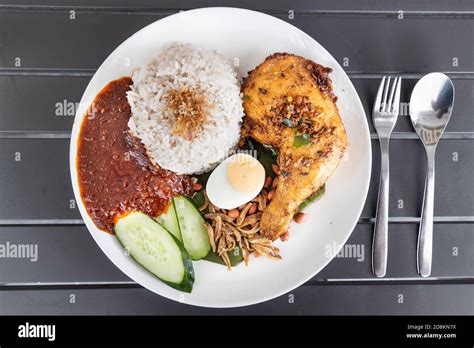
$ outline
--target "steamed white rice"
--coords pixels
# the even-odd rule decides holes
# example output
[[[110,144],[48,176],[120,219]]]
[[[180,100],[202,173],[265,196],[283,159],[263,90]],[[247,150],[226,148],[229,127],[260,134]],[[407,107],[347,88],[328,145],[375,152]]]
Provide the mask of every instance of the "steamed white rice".
[[[205,172],[212,169],[234,149],[239,141],[241,120],[244,114],[240,95],[240,82],[232,63],[216,52],[181,43],[172,43],[161,49],[153,59],[133,72],[131,89],[127,95],[132,114],[128,124],[132,134],[140,138],[152,160],[161,167],[182,174],[193,174]],[[172,112],[167,109],[166,96],[171,89],[182,90],[185,86],[189,88],[198,87],[210,105],[203,128],[191,141],[173,133],[175,120]]]

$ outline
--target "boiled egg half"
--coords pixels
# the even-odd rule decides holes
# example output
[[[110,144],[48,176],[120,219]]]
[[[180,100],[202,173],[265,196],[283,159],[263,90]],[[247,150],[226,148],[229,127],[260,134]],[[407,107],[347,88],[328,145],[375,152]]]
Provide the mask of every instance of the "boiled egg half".
[[[217,207],[224,209],[232,209],[240,206],[250,201],[258,195],[262,189],[265,179],[265,170],[262,164],[252,156],[247,154],[239,153],[228,158],[218,165],[211,174],[207,182],[206,189],[207,195],[211,203]]]

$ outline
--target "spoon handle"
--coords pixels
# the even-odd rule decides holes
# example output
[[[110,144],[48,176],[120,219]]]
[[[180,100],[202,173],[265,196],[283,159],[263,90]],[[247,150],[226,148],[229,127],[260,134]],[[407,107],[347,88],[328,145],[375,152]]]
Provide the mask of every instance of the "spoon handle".
[[[387,263],[388,241],[388,216],[389,194],[389,138],[380,138],[381,160],[381,167],[379,189],[373,238],[372,259],[372,269],[374,274],[378,277],[384,277],[386,273]]]
[[[426,147],[427,163],[427,169],[424,194],[421,217],[418,237],[417,256],[417,267],[419,275],[426,277],[430,276],[431,272],[432,256],[433,234],[434,197],[435,171],[435,152],[436,148],[433,146]]]

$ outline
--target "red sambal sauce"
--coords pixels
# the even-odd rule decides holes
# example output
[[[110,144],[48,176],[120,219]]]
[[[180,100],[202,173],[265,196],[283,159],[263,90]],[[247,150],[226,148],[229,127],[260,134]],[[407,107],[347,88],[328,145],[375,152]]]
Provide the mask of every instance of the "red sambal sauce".
[[[128,122],[131,115],[131,110],[127,100],[126,94],[132,83],[131,78],[125,77],[111,82],[97,95],[82,124],[78,144],[77,164],[81,197],[88,212],[98,228],[113,233],[115,221],[120,216],[131,211],[142,211],[154,217],[158,216],[167,210],[172,197],[176,195],[191,195],[193,191],[193,182],[189,176],[182,176],[154,165],[147,156],[146,151],[140,140],[130,135],[128,128]]]

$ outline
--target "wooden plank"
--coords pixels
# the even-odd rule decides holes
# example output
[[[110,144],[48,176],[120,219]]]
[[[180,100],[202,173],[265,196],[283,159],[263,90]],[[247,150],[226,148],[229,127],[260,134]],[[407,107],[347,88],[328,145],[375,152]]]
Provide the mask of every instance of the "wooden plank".
[[[48,219],[70,219],[81,218],[75,202],[69,172],[69,159],[68,155],[69,139],[0,139],[0,183],[0,219],[23,219],[27,218]]]
[[[442,140],[438,145],[436,157],[435,210],[435,216],[469,216],[473,215],[474,197],[474,178],[471,174],[474,169],[474,157],[472,153],[473,140]],[[423,195],[425,176],[425,153],[420,140],[392,140],[390,144],[390,171],[391,179],[390,183],[389,214],[394,217],[407,216],[416,217],[420,216]],[[371,182],[368,195],[362,216],[375,216],[380,168],[380,153],[378,141],[373,139],[372,144],[373,157]],[[349,145],[349,157],[350,155],[350,143]]]
[[[321,17],[316,19],[311,16],[296,16],[291,20],[287,14],[278,16],[301,29],[321,43],[349,71],[389,71],[428,72],[435,70],[450,71],[474,71],[474,62],[472,58],[473,42],[470,38],[474,29],[474,21],[467,19],[425,18],[400,20],[396,18]],[[3,44],[0,67],[5,68],[32,68],[95,69],[123,41],[141,28],[163,17],[159,14],[132,15],[126,14],[79,14],[71,20],[69,11],[56,13],[31,13],[27,12],[11,13],[0,12],[0,32]],[[443,51],[438,48],[439,42],[443,42]]]
[[[456,285],[382,285],[378,286],[364,285],[339,285],[303,286],[274,300],[251,306],[227,309],[213,309],[191,306],[166,299],[144,289],[88,289],[44,290],[0,291],[0,310],[3,315],[160,315],[470,315],[474,314],[474,306],[472,300],[474,285],[470,284]]]
[[[454,79],[453,81],[455,88],[456,98],[455,103],[450,121],[445,132],[474,132],[474,80],[468,79]],[[375,133],[372,121],[372,110],[379,84],[381,79],[369,79],[351,78],[356,89],[363,104],[371,133]],[[394,132],[414,132],[409,115],[409,105],[411,93],[418,79],[403,79],[402,84],[402,88],[400,110],[400,114],[395,125]]]
[[[3,184],[0,188],[0,219],[79,219],[80,215],[75,204],[70,181],[68,153],[69,139],[0,139],[0,180]],[[474,170],[474,158],[472,154],[473,140],[442,140],[438,147],[435,216],[473,216],[474,179],[471,174]],[[421,143],[417,140],[391,140],[391,171],[390,216],[399,217],[418,217],[420,212],[424,185],[424,155]],[[373,166],[371,184],[362,217],[374,218],[380,166],[379,151],[377,140],[372,140]]]
[[[90,79],[88,76],[4,76],[0,76],[0,103],[2,107],[0,111],[0,131],[70,131],[77,106]],[[473,115],[474,105],[474,79],[455,79],[454,83],[456,91],[456,102],[451,119],[446,132],[474,132],[474,119]],[[364,106],[371,133],[375,133],[372,123],[371,113],[380,79],[352,78],[354,84]],[[397,132],[413,132],[409,114],[408,104],[416,79],[404,79],[403,84],[403,90],[401,102],[401,114],[393,131]]]
[[[102,0],[98,2],[95,0],[82,0],[79,6],[76,0],[17,0],[13,2],[10,0],[0,0],[0,4],[13,6],[26,5],[33,6],[33,9],[28,8],[28,11],[37,11],[35,5],[38,7],[57,6],[61,7],[91,7],[97,10],[110,10],[114,9],[133,10],[180,9],[185,9],[214,6],[219,6],[240,7],[261,10],[266,10],[283,11],[287,9],[293,9],[299,11],[340,11],[344,12],[357,11],[365,11],[371,13],[378,11],[397,11],[401,9],[408,11],[473,11],[474,7],[469,0],[452,0],[448,2],[441,0],[421,0],[417,1],[403,0],[386,0],[382,2],[376,2],[369,0],[360,0],[356,2],[349,0],[341,0],[337,1],[329,0],[284,0],[264,1],[256,2],[252,0],[219,0],[215,1],[203,0],[161,0],[157,2],[153,0],[135,0],[132,2],[125,0]]]
[[[0,118],[0,131],[71,131],[75,114],[82,95],[90,79],[89,77],[78,77],[14,76],[0,76]]]
[[[46,283],[55,284],[130,282],[130,279],[114,266],[96,244],[84,226],[0,226],[0,244],[7,249],[24,245],[27,251],[21,258],[6,255],[0,256],[0,284]],[[474,254],[474,224],[435,224],[433,268],[432,278],[474,278],[474,270],[471,265]],[[347,243],[329,265],[311,280],[311,284],[328,279],[370,279],[375,280],[371,272],[371,251],[373,224],[358,224]],[[386,278],[411,278],[420,280],[416,272],[416,245],[418,224],[390,224],[388,269]],[[337,245],[328,245],[324,248],[329,252],[338,247]]]

